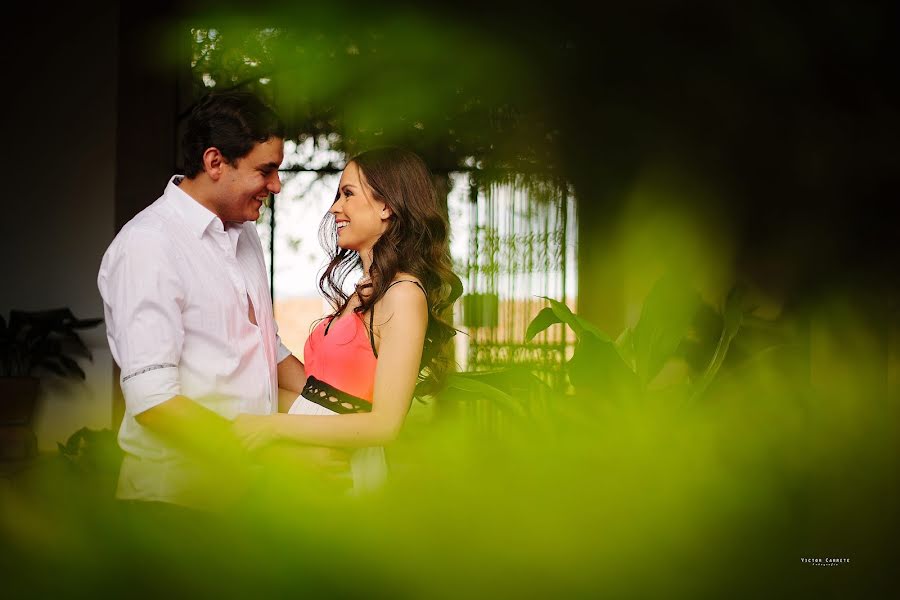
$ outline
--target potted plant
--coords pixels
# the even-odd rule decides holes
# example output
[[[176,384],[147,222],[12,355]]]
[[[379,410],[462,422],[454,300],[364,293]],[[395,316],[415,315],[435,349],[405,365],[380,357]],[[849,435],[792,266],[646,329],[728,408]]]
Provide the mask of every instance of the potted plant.
[[[103,319],[77,319],[67,307],[43,311],[10,311],[8,321],[0,315],[0,459],[9,460],[29,458],[36,453],[36,441],[31,425],[38,392],[39,374],[48,373],[64,378],[76,378],[84,381],[86,375],[75,359],[81,357],[92,360],[92,355],[76,331],[97,326]]]

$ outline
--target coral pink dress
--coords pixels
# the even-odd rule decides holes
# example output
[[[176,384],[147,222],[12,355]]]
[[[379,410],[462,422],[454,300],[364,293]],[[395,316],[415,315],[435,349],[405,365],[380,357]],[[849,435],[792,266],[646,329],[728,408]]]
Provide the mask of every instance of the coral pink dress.
[[[320,321],[309,336],[304,348],[305,368],[308,378],[302,392],[289,410],[289,414],[316,415],[334,415],[371,411],[374,393],[375,374],[378,360],[373,336],[374,310],[370,312],[368,328],[359,313],[351,312],[340,317],[333,315]],[[356,449],[351,456],[351,466],[356,492],[374,489],[380,486],[386,477],[387,469],[382,446]],[[410,280],[400,280],[392,283],[390,287],[402,282],[413,283],[426,292],[418,282]]]

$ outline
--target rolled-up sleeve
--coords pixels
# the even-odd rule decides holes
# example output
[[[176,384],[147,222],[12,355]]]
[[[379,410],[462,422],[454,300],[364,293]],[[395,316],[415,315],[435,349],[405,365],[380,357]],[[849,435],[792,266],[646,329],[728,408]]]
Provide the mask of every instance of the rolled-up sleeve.
[[[177,270],[178,260],[164,233],[156,230],[135,228],[126,233],[112,245],[104,256],[98,277],[98,287],[103,298],[108,340],[114,357],[121,370],[121,385],[127,410],[133,417],[180,394],[179,365],[184,337],[182,314],[185,296],[183,282]]]
[[[283,343],[278,332],[278,326],[276,322],[274,325],[275,332],[276,346],[276,363],[280,363],[285,359],[292,354],[291,350],[286,347]]]

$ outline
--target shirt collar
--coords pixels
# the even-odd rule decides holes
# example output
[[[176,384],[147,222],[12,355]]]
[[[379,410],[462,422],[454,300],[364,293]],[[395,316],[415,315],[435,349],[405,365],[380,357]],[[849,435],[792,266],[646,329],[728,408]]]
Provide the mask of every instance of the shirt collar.
[[[212,212],[191,196],[181,189],[179,185],[184,178],[184,175],[175,175],[170,180],[166,188],[165,193],[175,208],[186,222],[191,232],[199,238],[212,226],[216,226],[220,230],[228,232],[233,244],[236,245],[237,239],[244,228],[238,223],[224,223]]]
[[[175,175],[170,180],[165,191],[165,195],[184,220],[193,234],[200,238],[213,222],[217,220],[217,216],[180,188],[179,185],[185,176]]]

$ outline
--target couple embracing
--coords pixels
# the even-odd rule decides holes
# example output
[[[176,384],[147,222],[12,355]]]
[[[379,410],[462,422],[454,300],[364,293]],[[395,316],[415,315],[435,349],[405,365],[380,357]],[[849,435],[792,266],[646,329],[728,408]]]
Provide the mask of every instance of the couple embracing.
[[[284,127],[273,110],[251,93],[234,91],[208,95],[191,112],[183,138],[184,173],[171,178],[161,197],[125,225],[104,254],[98,278],[112,354],[120,369],[126,410],[118,438],[124,453],[116,497],[126,501],[202,507],[208,499],[197,497],[195,457],[227,458],[231,452],[253,455],[273,446],[288,447],[322,472],[344,473],[356,492],[380,486],[387,472],[382,448],[399,434],[417,386],[438,382],[447,366],[440,350],[456,331],[440,317],[462,292],[459,280],[452,272],[448,248],[448,222],[440,209],[427,165],[415,154],[395,147],[370,150],[348,160],[329,211],[321,218],[330,260],[318,284],[334,309],[310,331],[301,361],[282,344],[274,318],[262,247],[254,225],[264,201],[281,190],[279,168],[283,160]],[[349,296],[343,280],[362,272]]]

